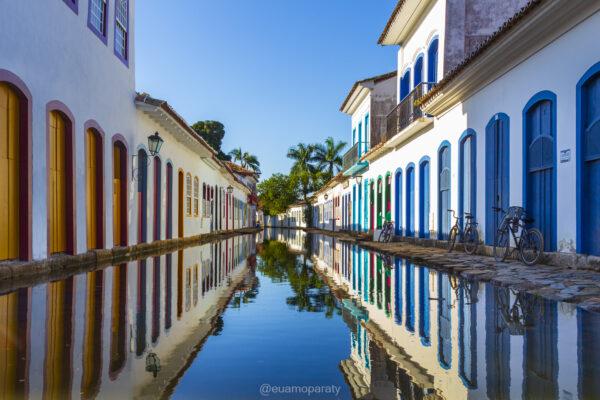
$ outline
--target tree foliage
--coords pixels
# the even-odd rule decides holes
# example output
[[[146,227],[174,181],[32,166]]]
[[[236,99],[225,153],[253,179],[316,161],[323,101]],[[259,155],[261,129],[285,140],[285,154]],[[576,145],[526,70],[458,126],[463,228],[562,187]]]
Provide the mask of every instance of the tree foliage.
[[[247,152],[242,151],[241,146],[230,151],[229,154],[232,158],[234,162],[239,162],[242,167],[249,169],[255,172],[260,172],[260,163],[255,155],[252,155]]]
[[[263,211],[266,215],[275,215],[286,212],[288,205],[295,203],[298,195],[293,180],[287,175],[278,173],[271,176],[270,178],[260,182],[257,187],[259,196],[262,199]]]
[[[223,139],[225,135],[224,125],[217,121],[206,120],[208,121],[198,121],[190,127],[203,138],[214,150],[218,152],[217,157],[222,160],[229,161],[231,160],[231,157],[227,155],[223,152],[221,148]]]
[[[331,179],[334,175],[338,173],[342,166],[343,161],[341,152],[346,145],[346,142],[340,141],[336,143],[332,137],[328,137],[325,142],[325,144],[319,144],[315,146],[315,150],[314,161],[318,163],[317,169],[326,173],[328,178],[327,180]]]

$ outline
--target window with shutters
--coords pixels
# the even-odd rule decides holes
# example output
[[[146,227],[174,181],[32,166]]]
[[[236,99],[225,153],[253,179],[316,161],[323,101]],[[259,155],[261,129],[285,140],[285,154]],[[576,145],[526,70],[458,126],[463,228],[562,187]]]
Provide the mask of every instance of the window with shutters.
[[[128,60],[128,0],[116,0],[115,7],[115,53],[124,61]]]
[[[194,217],[198,217],[199,213],[199,182],[198,177],[194,177],[193,196],[193,205]]]
[[[106,43],[106,24],[107,4],[107,0],[90,0],[89,5],[88,25],[97,36]]]
[[[190,174],[188,173],[186,176],[186,214],[189,218],[192,214],[192,179]]]

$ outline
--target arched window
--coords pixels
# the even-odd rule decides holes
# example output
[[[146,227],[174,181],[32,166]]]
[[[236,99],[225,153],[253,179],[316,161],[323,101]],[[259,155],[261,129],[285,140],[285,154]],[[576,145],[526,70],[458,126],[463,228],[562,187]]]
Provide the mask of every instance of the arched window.
[[[552,92],[544,91],[534,96],[526,106],[524,110],[524,145],[526,149],[524,153],[524,186],[524,206],[527,211],[528,216],[534,219],[532,225],[541,231],[544,239],[544,250],[555,251],[555,231],[556,197],[555,182],[556,178],[555,169],[555,111],[556,97]]]
[[[493,244],[497,230],[502,218],[502,213],[493,211],[492,207],[499,207],[507,211],[509,204],[509,123],[509,119],[507,115],[501,113],[494,116],[490,121],[486,127],[486,186],[485,190],[486,196],[486,203],[485,210],[486,220],[485,243],[489,245]]]
[[[193,207],[194,217],[198,217],[199,213],[199,182],[198,177],[194,177],[193,196]]]
[[[578,251],[587,254],[600,255],[600,210],[599,204],[600,194],[600,100],[600,63],[597,63],[585,73],[577,85],[578,114],[577,119],[577,145],[578,179],[577,183],[578,197],[578,233],[577,237]]]
[[[411,73],[410,68],[405,71],[405,72],[400,81],[400,100],[404,99],[410,92],[410,77]]]
[[[459,141],[459,199],[458,214],[461,215],[467,213],[475,216],[476,210],[475,204],[476,198],[476,143],[475,132],[469,129],[463,133]],[[464,219],[460,222],[464,224]]]
[[[438,239],[442,240],[446,240],[450,229],[451,221],[451,213],[447,210],[451,209],[451,198],[450,193],[451,188],[450,159],[450,146],[448,142],[444,142],[438,151],[438,216],[439,220],[438,225]]]
[[[192,215],[192,179],[191,174],[187,173],[186,176],[186,216],[191,217]]]
[[[127,203],[128,199],[127,192],[128,185],[127,172],[127,148],[123,139],[120,135],[116,135],[113,139],[113,245],[118,246],[126,246],[128,241],[127,238],[128,231],[127,212]]]
[[[430,232],[429,222],[430,206],[430,166],[429,157],[425,156],[420,162],[419,167],[419,237],[424,238],[429,238]]]
[[[377,196],[376,200],[377,208],[377,229],[381,229],[382,228],[383,218],[383,210],[382,208],[383,196],[382,190],[383,192],[383,181],[380,175],[377,181]]]
[[[419,54],[416,61],[415,60],[414,69],[414,76],[413,83],[414,81],[413,87],[416,88],[423,80],[423,58],[424,60],[423,54]]]
[[[400,168],[396,170],[395,177],[395,234],[399,236],[402,234],[402,171]]]
[[[428,82],[437,83],[437,79],[438,57],[438,41],[437,36],[431,43],[428,49]]]
[[[415,168],[413,162],[407,166],[406,171],[406,205],[405,210],[406,214],[405,223],[406,236],[414,236],[415,223],[415,196],[414,191],[415,183],[414,178],[415,172]]]
[[[391,180],[392,180],[390,171],[386,175],[385,196],[385,221],[387,222],[392,220],[391,205]]]
[[[97,126],[86,129],[86,199],[87,225],[87,239],[88,249],[104,248],[104,187],[103,183],[104,171],[104,154],[103,135]]]
[[[203,183],[203,195],[202,200],[203,198],[202,207],[202,216],[205,217],[207,216],[207,192],[206,183]]]
[[[173,202],[173,167],[171,162],[167,162],[166,191],[166,235],[167,239],[172,238],[172,224]],[[168,263],[169,266],[169,260]]]

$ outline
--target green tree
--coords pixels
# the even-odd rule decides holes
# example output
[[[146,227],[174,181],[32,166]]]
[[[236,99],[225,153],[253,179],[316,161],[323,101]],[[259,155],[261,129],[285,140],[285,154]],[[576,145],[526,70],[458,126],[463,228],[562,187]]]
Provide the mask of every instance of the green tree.
[[[290,147],[286,156],[294,161],[291,171],[293,173],[299,173],[303,171],[307,171],[312,173],[316,172],[316,167],[312,164],[315,160],[314,157],[315,145],[307,145],[303,143],[299,143],[296,147]]]
[[[212,121],[209,120],[205,121],[198,121],[190,127],[203,138],[214,150],[218,152],[217,157],[222,160],[226,161],[230,161],[231,157],[225,154],[221,149],[222,141],[224,137],[225,133],[224,125],[217,121]]]
[[[255,155],[252,155],[247,152],[243,152],[241,147],[237,147],[239,148],[235,148],[228,153],[232,158],[234,162],[239,162],[242,167],[249,169],[255,172],[260,172],[260,163]]]
[[[341,152],[346,145],[346,142],[341,141],[336,143],[332,137],[328,137],[325,142],[325,144],[319,144],[315,146],[315,150],[314,161],[318,163],[318,169],[327,173],[330,180],[342,167],[343,161]]]
[[[276,215],[285,212],[288,206],[296,202],[298,197],[298,194],[292,180],[288,175],[278,173],[271,176],[271,177],[259,183],[257,187],[259,197],[261,198],[263,206],[263,212],[267,215]]]

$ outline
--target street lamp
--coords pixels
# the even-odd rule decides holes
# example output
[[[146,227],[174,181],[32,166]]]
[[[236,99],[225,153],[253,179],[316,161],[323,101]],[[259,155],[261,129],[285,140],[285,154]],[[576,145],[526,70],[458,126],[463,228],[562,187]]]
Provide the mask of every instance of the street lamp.
[[[228,194],[232,194],[234,189],[230,184],[227,188],[227,190]]]
[[[148,145],[149,151],[151,156],[156,156],[159,152],[164,140],[160,137],[158,132],[155,132],[155,134],[148,137]]]
[[[362,182],[362,177],[363,179],[362,175],[359,175],[355,177],[357,182],[358,185],[359,183],[359,186]]]

